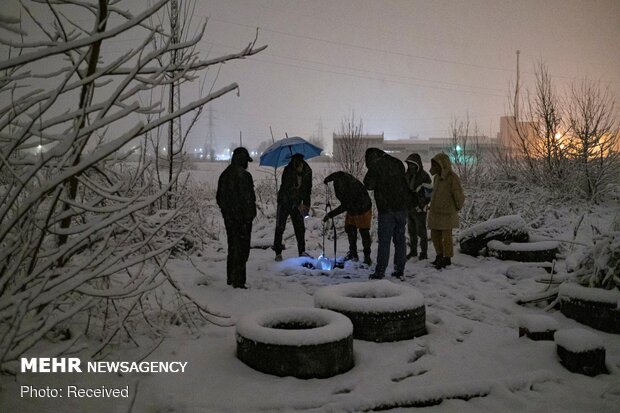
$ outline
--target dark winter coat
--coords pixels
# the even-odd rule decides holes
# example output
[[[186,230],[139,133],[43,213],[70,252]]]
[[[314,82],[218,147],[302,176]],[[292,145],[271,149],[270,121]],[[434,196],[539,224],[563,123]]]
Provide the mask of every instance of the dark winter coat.
[[[450,159],[445,153],[441,153],[432,158],[441,167],[441,172],[433,177],[433,190],[429,207],[428,218],[428,228],[438,230],[446,230],[459,227],[459,220],[458,211],[464,206],[464,194],[459,177],[452,171]]]
[[[329,218],[336,216],[346,211],[350,214],[355,215],[359,215],[371,209],[372,205],[370,197],[366,188],[362,183],[352,175],[343,171],[339,171],[331,174],[325,178],[324,183],[333,182],[336,198],[342,203],[338,207],[327,214]]]
[[[308,164],[304,161],[301,173],[298,173],[293,166],[293,161],[291,160],[284,170],[282,175],[280,188],[278,192],[278,203],[290,207],[298,206],[302,203],[306,206],[310,208],[312,184],[312,170]]]
[[[420,154],[414,153],[407,158],[406,163],[413,162],[416,167],[412,166],[407,169],[406,176],[407,183],[412,195],[411,202],[411,208],[415,208],[421,210],[426,206],[429,201],[425,194],[425,189],[432,189],[432,181],[430,176],[423,168]]]
[[[404,210],[408,209],[410,200],[409,191],[405,177],[405,169],[403,163],[398,159],[389,155],[380,149],[374,148],[370,148],[366,150],[365,158],[368,171],[364,178],[364,184],[368,190],[374,191],[374,196],[377,208],[379,212]]]
[[[232,159],[231,163],[222,173],[219,178],[217,190],[216,201],[225,219],[238,220],[241,222],[251,222],[256,216],[256,208],[255,195],[253,181],[251,174],[246,170],[248,161],[245,154],[241,153],[234,153]]]

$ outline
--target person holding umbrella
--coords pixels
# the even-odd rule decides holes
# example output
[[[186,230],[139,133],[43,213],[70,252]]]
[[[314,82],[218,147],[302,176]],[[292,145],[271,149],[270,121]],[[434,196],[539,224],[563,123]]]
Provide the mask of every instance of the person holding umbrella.
[[[283,171],[281,183],[277,198],[277,208],[276,223],[273,248],[276,254],[275,261],[282,261],[282,238],[289,215],[292,221],[298,248],[299,256],[311,257],[305,250],[305,230],[304,219],[308,214],[311,203],[312,177],[312,170],[308,164],[304,161],[304,154],[296,153],[291,156],[290,161]]]
[[[246,148],[238,147],[233,151],[231,163],[222,173],[219,178],[216,197],[216,201],[221,210],[224,220],[228,243],[227,266],[227,284],[237,288],[246,288],[246,263],[249,257],[252,226],[252,222],[256,216],[256,206],[253,179],[251,175],[247,170],[248,162],[253,162]]]
[[[370,230],[372,218],[372,203],[368,192],[362,183],[352,175],[343,171],[339,171],[331,174],[323,180],[326,185],[330,182],[334,183],[335,196],[341,203],[338,207],[326,214],[323,220],[324,222],[344,212],[346,212],[344,229],[348,237],[349,245],[349,251],[345,257],[345,260],[359,261],[357,247],[357,232],[359,231],[361,237],[364,256],[364,264],[371,265],[372,261],[370,256],[371,252],[371,239]]]

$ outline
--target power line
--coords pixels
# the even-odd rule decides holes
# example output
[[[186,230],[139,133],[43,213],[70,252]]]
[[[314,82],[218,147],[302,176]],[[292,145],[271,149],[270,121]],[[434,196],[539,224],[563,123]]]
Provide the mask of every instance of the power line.
[[[467,90],[463,90],[452,88],[437,86],[416,84],[395,80],[376,77],[367,76],[359,74],[315,68],[295,64],[271,61],[258,58],[255,55],[247,58],[249,60],[274,65],[291,67],[301,69],[318,72],[338,75],[369,80],[374,80],[382,82],[393,83],[415,87],[435,89],[448,91],[487,96],[500,97],[504,98],[506,96],[496,94]]]
[[[499,71],[512,72],[512,69],[503,68],[458,61],[436,58],[408,53],[363,46],[337,41],[310,36],[300,35],[273,29],[262,27],[258,27],[260,30],[276,34],[314,41],[351,48],[367,51],[371,51],[416,59],[426,60],[443,63],[453,64]],[[256,29],[256,26],[233,22],[202,15],[210,20],[222,23],[235,25],[248,28]]]
[[[278,55],[267,52],[261,52],[261,55],[267,56],[271,56],[276,58],[285,59],[307,63],[327,66],[371,74],[382,76],[388,76],[411,80],[435,83],[451,86],[500,92],[504,92],[504,89],[492,88],[473,85],[468,85],[460,83],[450,82],[428,79],[407,75],[388,73],[356,68],[348,66],[337,65],[330,63],[326,63],[314,60],[304,59]],[[208,41],[204,42],[212,45],[224,47],[236,50],[236,47]]]
[[[368,51],[370,51],[411,58],[432,61],[442,63],[452,64],[505,72],[513,73],[513,69],[509,68],[497,67],[453,60],[436,58],[408,53],[357,45],[353,44],[310,36],[300,35],[288,32],[240,23],[230,21],[202,15],[204,17],[217,22],[249,28],[254,30],[258,29],[263,31],[281,35],[293,37],[306,40],[316,41],[339,46]],[[582,77],[573,76],[551,75],[555,78],[570,80],[578,80]],[[603,83],[619,83],[612,80],[608,80]],[[530,75],[535,74],[532,72],[522,72]]]

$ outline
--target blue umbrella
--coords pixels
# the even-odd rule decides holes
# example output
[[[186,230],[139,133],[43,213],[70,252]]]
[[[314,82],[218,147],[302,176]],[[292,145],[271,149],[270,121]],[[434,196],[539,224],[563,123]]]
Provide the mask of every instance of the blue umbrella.
[[[292,156],[296,154],[302,154],[306,160],[320,155],[322,149],[308,142],[300,137],[287,137],[276,142],[266,149],[260,157],[260,166],[271,166],[275,168],[288,164]]]

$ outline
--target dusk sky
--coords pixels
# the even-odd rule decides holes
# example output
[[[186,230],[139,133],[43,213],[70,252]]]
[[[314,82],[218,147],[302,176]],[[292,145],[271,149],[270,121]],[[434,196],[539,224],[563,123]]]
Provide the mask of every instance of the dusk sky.
[[[560,91],[571,82],[587,77],[609,86],[617,99],[620,89],[620,0],[433,0],[197,0],[193,23],[209,18],[206,33],[199,46],[203,59],[238,51],[250,42],[259,28],[258,45],[269,45],[266,50],[253,57],[224,65],[217,76],[216,87],[236,81],[240,86],[240,97],[230,94],[213,102],[214,132],[221,148],[238,141],[240,130],[247,146],[252,147],[264,140],[271,140],[270,125],[277,139],[286,135],[307,137],[322,132],[327,148],[331,147],[331,135],[351,111],[363,120],[365,133],[385,133],[386,139],[406,139],[413,135],[423,139],[446,136],[452,118],[470,116],[482,134],[496,136],[500,116],[509,113],[509,96],[516,79],[516,50],[520,49],[522,87],[532,86],[534,63],[544,60]],[[202,145],[208,135],[208,113],[207,109],[193,134],[191,145]],[[143,6],[142,0],[128,2],[134,12]],[[215,78],[216,70],[210,70],[207,85]]]
[[[583,76],[609,84],[617,99],[620,88],[620,0],[595,1],[557,0],[549,1],[449,0],[427,1],[329,0],[307,1],[273,0],[207,0],[198,2],[197,15],[210,17],[202,48],[214,54],[228,53],[250,41],[259,27],[259,44],[268,44],[267,50],[247,60],[224,66],[217,82],[236,81],[241,85],[241,97],[228,96],[213,103],[217,136],[236,138],[242,130],[243,135],[258,140],[269,138],[270,124],[277,138],[285,134],[305,136],[318,134],[322,122],[324,138],[329,138],[350,111],[362,118],[366,133],[384,133],[387,139],[445,137],[452,117],[470,115],[483,134],[495,136],[498,130],[498,119],[509,111],[509,92],[516,79],[516,49],[521,50],[521,74],[524,87],[532,82],[534,64],[542,58],[560,89]],[[201,124],[208,124],[205,115]]]

